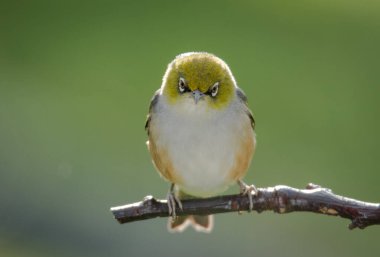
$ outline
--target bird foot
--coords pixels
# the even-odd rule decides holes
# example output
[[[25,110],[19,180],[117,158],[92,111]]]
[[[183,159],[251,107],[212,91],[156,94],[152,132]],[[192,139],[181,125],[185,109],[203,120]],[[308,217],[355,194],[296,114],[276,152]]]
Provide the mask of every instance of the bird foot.
[[[249,200],[249,210],[247,211],[251,212],[253,209],[253,196],[257,195],[258,190],[256,188],[254,185],[248,185],[244,182],[242,180],[238,180],[238,184],[240,188],[240,193],[243,195],[247,195],[247,196]]]
[[[183,210],[182,209],[182,204],[177,195],[175,194],[174,189],[174,184],[172,184],[169,191],[167,195],[167,202],[169,213],[169,214],[172,218],[172,220],[175,220],[176,218],[176,207],[178,204],[179,209]]]

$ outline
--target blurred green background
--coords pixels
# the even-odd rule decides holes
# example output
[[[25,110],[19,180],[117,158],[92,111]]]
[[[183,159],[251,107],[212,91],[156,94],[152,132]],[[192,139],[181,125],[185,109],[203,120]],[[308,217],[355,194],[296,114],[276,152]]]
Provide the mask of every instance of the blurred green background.
[[[375,0],[267,1],[143,1],[0,1],[0,256],[233,256],[352,256],[379,256],[380,227],[370,227],[364,230],[348,231],[349,220],[306,213],[280,215],[269,213],[255,214],[222,214],[217,216],[214,233],[206,235],[189,230],[182,234],[168,234],[165,218],[120,225],[112,217],[109,207],[140,200],[148,194],[164,198],[169,185],[159,177],[152,165],[145,143],[144,123],[151,95],[160,85],[167,63],[179,53],[190,51],[206,51],[216,54],[229,64],[239,84],[245,91],[257,122],[258,148],[246,181],[261,187],[283,184],[302,188],[310,181],[331,188],[336,193],[372,202],[379,202],[380,116],[380,2]],[[227,193],[237,192],[239,188],[233,187]]]

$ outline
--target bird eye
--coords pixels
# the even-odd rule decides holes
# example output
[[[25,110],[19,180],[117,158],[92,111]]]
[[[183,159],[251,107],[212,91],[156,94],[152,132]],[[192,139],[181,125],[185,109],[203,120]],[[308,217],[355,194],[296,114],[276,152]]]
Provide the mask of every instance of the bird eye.
[[[181,94],[182,93],[186,91],[186,83],[184,79],[185,78],[180,77],[179,80],[178,84],[178,88]]]
[[[219,86],[219,82],[216,82],[211,88],[210,92],[212,97],[215,97],[217,95]]]

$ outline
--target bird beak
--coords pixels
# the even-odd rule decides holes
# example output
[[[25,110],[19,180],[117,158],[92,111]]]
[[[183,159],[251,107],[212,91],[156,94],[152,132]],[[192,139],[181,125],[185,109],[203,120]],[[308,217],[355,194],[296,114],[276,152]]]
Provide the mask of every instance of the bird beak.
[[[196,90],[192,92],[196,105],[200,99],[204,96],[204,94],[198,90]]]

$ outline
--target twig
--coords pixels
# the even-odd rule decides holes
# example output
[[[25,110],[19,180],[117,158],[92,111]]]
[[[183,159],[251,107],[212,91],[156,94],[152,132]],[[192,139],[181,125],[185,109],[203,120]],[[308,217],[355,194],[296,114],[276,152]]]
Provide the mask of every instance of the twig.
[[[281,214],[293,212],[311,212],[328,215],[338,216],[352,220],[349,229],[359,228],[363,229],[371,225],[380,224],[380,204],[369,203],[337,195],[330,190],[310,183],[304,190],[279,185],[274,187],[262,188],[258,188],[256,196],[253,199],[253,209],[259,213],[270,210]],[[196,199],[182,200],[183,210],[177,208],[176,212],[178,216],[187,215],[204,215],[231,212],[236,212],[247,211],[249,208],[249,201],[247,196],[238,195],[227,195],[201,199]],[[120,224],[158,217],[168,217],[168,209],[166,200],[158,200],[150,196],[146,196],[143,201],[111,208],[111,212]]]

